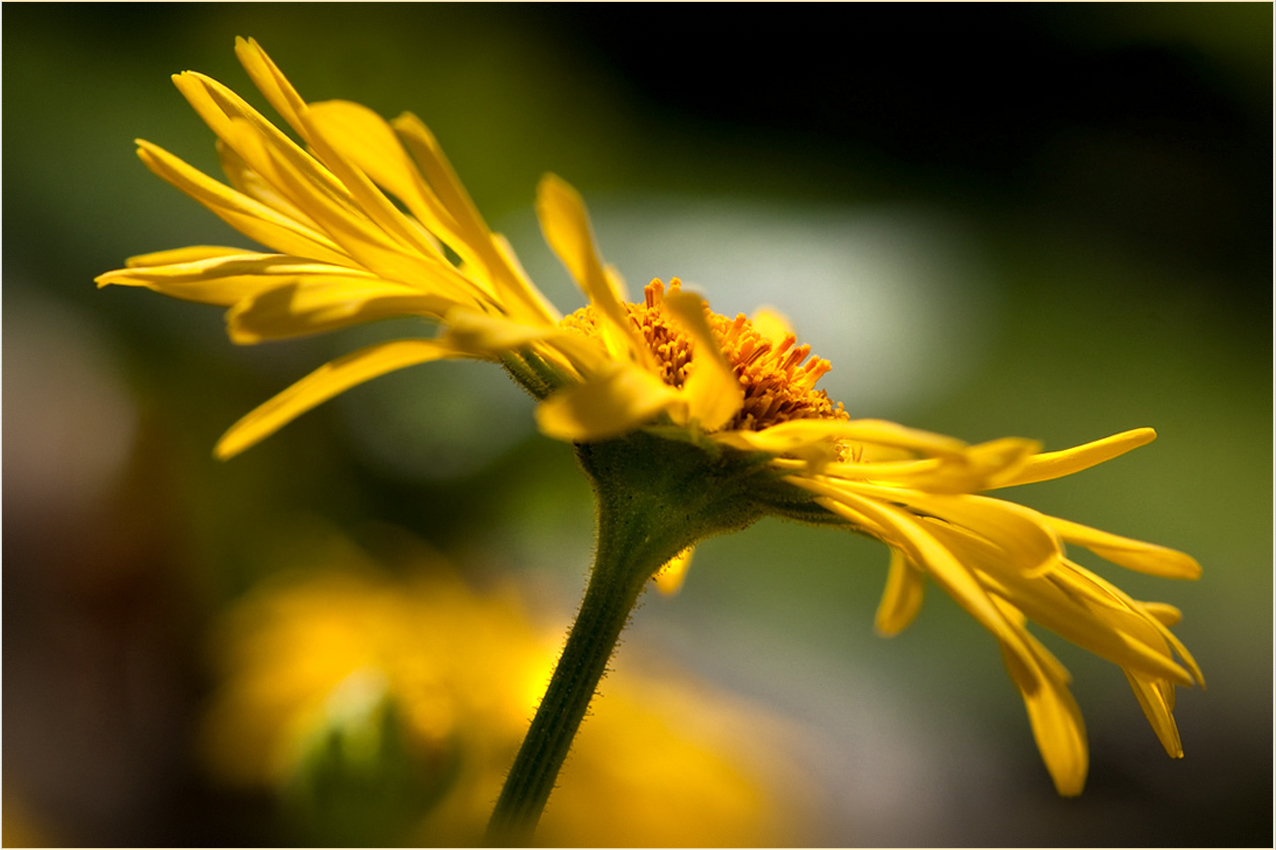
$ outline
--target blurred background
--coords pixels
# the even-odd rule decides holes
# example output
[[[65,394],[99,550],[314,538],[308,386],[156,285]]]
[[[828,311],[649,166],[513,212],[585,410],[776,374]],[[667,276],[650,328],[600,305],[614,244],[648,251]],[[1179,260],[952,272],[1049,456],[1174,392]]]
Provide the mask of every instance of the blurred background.
[[[637,613],[544,821],[543,843],[605,845],[1269,845],[1272,840],[1272,6],[1193,4],[742,7],[350,4],[5,4],[3,11],[3,840],[6,845],[454,844],[475,841],[584,585],[592,544],[592,496],[568,448],[535,433],[529,400],[496,368],[464,363],[418,366],[352,390],[229,463],[212,459],[213,442],[239,416],[334,355],[412,328],[396,322],[313,339],[237,349],[226,340],[218,310],[91,282],[130,255],[192,244],[248,244],[138,163],[131,140],[141,136],[215,172],[213,140],[167,77],[200,69],[264,107],[232,54],[235,35],[257,37],[307,99],[351,98],[390,116],[410,109],[432,127],[493,227],[508,235],[532,276],[565,312],[584,303],[542,243],[530,208],[539,175],[556,171],[586,195],[604,251],[636,289],[652,277],[682,276],[728,315],[773,304],[834,368],[822,385],[855,416],[887,418],[976,441],[1017,434],[1059,449],[1132,427],[1155,426],[1158,442],[1086,474],[1007,493],[1043,511],[1193,553],[1205,568],[1199,583],[1172,583],[1085,561],[1137,597],[1181,606],[1180,635],[1202,664],[1210,689],[1181,691],[1177,713],[1187,758],[1167,759],[1116,667],[1051,641],[1073,673],[1093,752],[1087,790],[1076,800],[1056,797],[992,639],[934,587],[915,625],[890,641],[871,631],[888,555],[871,540],[771,521],[701,546],[681,595],[648,597]]]

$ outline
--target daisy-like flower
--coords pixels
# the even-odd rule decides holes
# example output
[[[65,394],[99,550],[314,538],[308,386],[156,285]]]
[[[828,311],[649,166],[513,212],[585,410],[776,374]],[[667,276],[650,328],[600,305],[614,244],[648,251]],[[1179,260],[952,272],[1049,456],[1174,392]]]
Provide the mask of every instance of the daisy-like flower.
[[[254,83],[303,144],[295,143],[227,87],[194,71],[174,76],[178,88],[215,133],[228,187],[147,141],[137,142],[143,163],[270,252],[200,245],[141,256],[96,279],[226,307],[229,336],[239,344],[286,338],[394,316],[418,316],[438,322],[439,335],[379,343],[326,364],[245,416],[216,445],[220,458],[237,454],[314,406],[357,384],[398,368],[441,359],[475,358],[498,362],[539,401],[535,417],[544,434],[574,443],[599,501],[599,552],[581,613],[493,823],[534,823],[634,601],[653,574],[664,588],[676,587],[696,542],[770,514],[843,526],[883,541],[892,555],[876,623],[880,634],[895,635],[916,616],[929,577],[993,634],[1025,702],[1039,749],[1059,794],[1079,794],[1087,771],[1087,740],[1066,670],[1026,627],[1029,619],[1121,667],[1153,729],[1172,758],[1183,754],[1172,713],[1175,687],[1204,683],[1199,668],[1170,630],[1180,613],[1169,605],[1137,601],[1068,557],[1066,546],[1082,547],[1122,567],[1170,578],[1196,578],[1201,568],[1183,553],[1051,517],[984,492],[1070,475],[1152,441],[1151,428],[1133,430],[1067,450],[1044,453],[1032,439],[1007,438],[977,445],[879,420],[855,420],[814,386],[831,364],[810,354],[777,313],[724,318],[677,282],[655,281],[631,304],[621,277],[600,258],[582,199],[565,181],[550,175],[539,186],[536,208],[546,239],[589,298],[589,305],[563,318],[532,284],[503,238],[489,230],[426,126],[409,113],[389,123],[364,107],[347,101],[305,102],[257,43],[240,39],[235,50]]]

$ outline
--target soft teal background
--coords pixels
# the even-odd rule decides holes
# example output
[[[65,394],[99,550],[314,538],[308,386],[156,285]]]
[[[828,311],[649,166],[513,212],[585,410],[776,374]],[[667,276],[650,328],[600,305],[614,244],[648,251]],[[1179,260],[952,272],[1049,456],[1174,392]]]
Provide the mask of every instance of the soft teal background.
[[[602,248],[632,282],[682,273],[724,311],[751,310],[764,299],[794,317],[800,336],[830,358],[852,415],[888,418],[976,441],[1014,433],[1057,448],[1149,424],[1161,434],[1155,444],[1083,475],[1007,494],[1045,511],[1193,553],[1206,571],[1196,584],[1100,570],[1134,595],[1182,607],[1181,636],[1203,665],[1210,689],[1180,692],[1178,716],[1187,758],[1167,760],[1116,668],[1056,642],[1087,720],[1093,760],[1087,789],[1076,801],[1056,798],[991,639],[937,591],[909,631],[888,642],[871,633],[887,553],[871,541],[771,521],[702,546],[682,595],[645,601],[625,646],[647,647],[790,718],[808,738],[798,758],[819,786],[820,841],[840,845],[1267,845],[1271,841],[1272,737],[1271,7],[1265,4],[991,7],[963,12],[847,7],[856,23],[835,43],[817,10],[765,9],[743,15],[748,37],[734,44],[695,24],[687,7],[632,7],[615,23],[594,7],[396,5],[5,5],[3,12],[4,743],[5,791],[66,844],[263,844],[280,840],[265,801],[229,796],[208,784],[190,754],[191,729],[208,682],[201,641],[208,620],[263,575],[261,552],[300,516],[318,516],[358,537],[372,521],[402,524],[480,574],[520,573],[551,617],[571,611],[589,563],[592,506],[569,449],[533,433],[528,402],[494,370],[466,364],[412,369],[353,391],[228,464],[211,459],[212,443],[235,418],[326,359],[390,330],[361,328],[336,336],[238,350],[225,341],[217,311],[126,289],[95,291],[91,278],[132,254],[190,244],[244,243],[211,215],[150,175],[132,154],[137,135],[214,170],[212,139],[166,78],[195,68],[248,93],[232,51],[234,35],[256,36],[308,99],[350,98],[390,115],[410,109],[432,126],[478,203],[564,310],[581,303],[540,243],[529,210],[537,177],[552,169],[579,187],[595,211]],[[1048,80],[1030,58],[1041,51],[1059,60]]]

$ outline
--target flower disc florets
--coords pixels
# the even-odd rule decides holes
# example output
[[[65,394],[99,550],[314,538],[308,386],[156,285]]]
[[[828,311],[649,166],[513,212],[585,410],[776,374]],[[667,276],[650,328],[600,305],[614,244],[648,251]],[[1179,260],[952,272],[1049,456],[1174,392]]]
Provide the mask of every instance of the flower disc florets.
[[[777,341],[758,329],[743,313],[731,320],[706,308],[705,314],[714,337],[744,391],[743,405],[722,430],[761,430],[780,423],[802,419],[850,419],[841,403],[833,403],[824,391],[813,388],[817,381],[832,368],[828,360],[810,356],[810,345],[796,345],[796,335],[787,332]],[[665,287],[661,280],[654,280],[644,288],[644,303],[622,305],[655,359],[663,382],[681,390],[689,373],[696,368],[695,342],[664,306]],[[592,303],[561,319],[560,326],[596,337],[600,318]],[[675,277],[670,282],[670,294],[680,291],[681,282]]]

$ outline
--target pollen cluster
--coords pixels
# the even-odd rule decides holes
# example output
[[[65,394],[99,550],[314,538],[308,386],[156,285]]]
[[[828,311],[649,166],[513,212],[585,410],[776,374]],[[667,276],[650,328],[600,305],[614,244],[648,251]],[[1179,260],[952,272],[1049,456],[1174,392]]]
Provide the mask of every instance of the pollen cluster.
[[[789,332],[777,341],[765,335],[742,313],[731,320],[706,308],[705,314],[716,341],[744,391],[743,406],[723,430],[760,430],[780,423],[800,419],[849,419],[840,402],[834,404],[823,390],[815,390],[814,385],[832,366],[826,359],[810,356],[810,345],[796,345],[796,336]],[[696,365],[696,344],[663,305],[665,288],[661,280],[654,280],[644,288],[644,304],[624,304],[629,317],[650,350],[665,384],[680,388]],[[591,304],[561,319],[561,326],[596,337],[600,316]],[[680,290],[680,281],[674,277],[670,283],[670,293]]]

